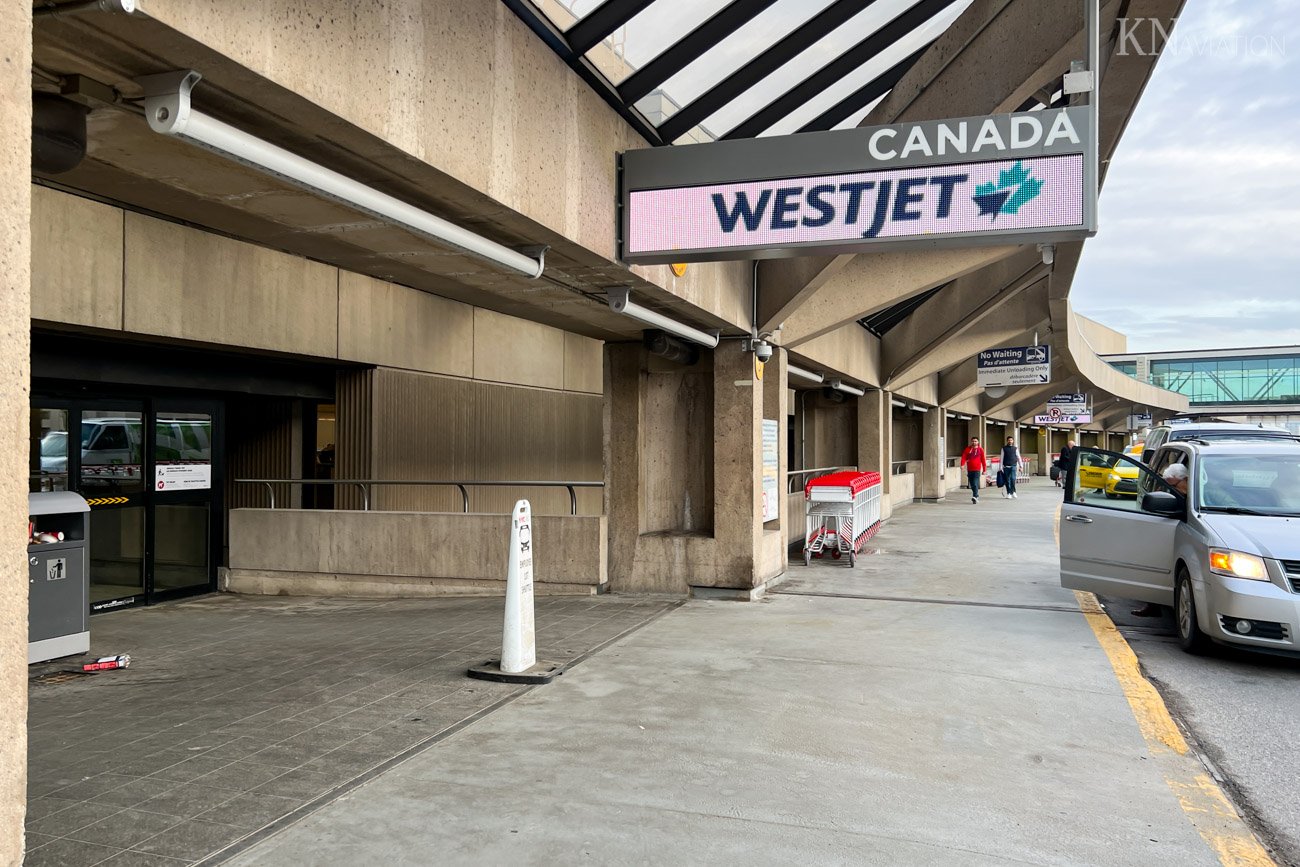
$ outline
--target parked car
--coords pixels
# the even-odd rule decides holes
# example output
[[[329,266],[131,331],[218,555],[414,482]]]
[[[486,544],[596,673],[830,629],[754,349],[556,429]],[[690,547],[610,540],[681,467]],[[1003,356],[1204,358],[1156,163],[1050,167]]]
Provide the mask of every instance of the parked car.
[[[1141,456],[1143,462],[1150,463],[1158,449],[1166,443],[1197,438],[1238,438],[1242,437],[1291,438],[1296,436],[1285,428],[1224,422],[1178,422],[1174,420],[1152,428],[1146,437]]]
[[[1167,443],[1158,450],[1151,465],[1136,464],[1130,457],[1081,447],[1079,463],[1108,457],[1132,465],[1140,495],[1134,499],[1110,499],[1083,485],[1067,491],[1060,522],[1060,572],[1062,587],[1174,607],[1181,646],[1190,653],[1202,652],[1211,641],[1277,653],[1300,654],[1300,438],[1246,437],[1231,439],[1216,435]],[[1188,470],[1187,494],[1179,493],[1163,480],[1162,473],[1172,464],[1183,464]]]

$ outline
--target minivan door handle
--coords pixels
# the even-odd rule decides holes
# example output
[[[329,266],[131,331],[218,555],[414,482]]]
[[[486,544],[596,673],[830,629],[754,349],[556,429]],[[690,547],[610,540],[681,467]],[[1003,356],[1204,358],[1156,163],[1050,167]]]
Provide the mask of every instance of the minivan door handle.
[[[1067,521],[1082,523],[1092,523],[1094,519],[1080,515],[1070,515],[1065,517],[1066,522]]]

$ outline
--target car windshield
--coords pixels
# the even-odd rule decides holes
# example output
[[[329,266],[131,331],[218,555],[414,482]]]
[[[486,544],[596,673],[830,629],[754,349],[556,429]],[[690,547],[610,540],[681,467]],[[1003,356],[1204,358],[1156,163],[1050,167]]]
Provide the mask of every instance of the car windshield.
[[[1198,503],[1203,510],[1278,515],[1300,515],[1300,455],[1209,455],[1202,458],[1198,472]]]
[[[42,438],[40,453],[42,457],[61,457],[66,455],[66,432],[49,432]]]

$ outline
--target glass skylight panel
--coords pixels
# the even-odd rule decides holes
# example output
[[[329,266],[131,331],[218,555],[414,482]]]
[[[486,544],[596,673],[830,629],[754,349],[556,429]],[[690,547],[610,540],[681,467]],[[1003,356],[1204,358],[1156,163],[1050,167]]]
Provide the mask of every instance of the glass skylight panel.
[[[686,105],[731,74],[787,36],[836,0],[778,0],[774,4],[718,43],[665,82],[661,88],[679,105]]]
[[[604,4],[607,0],[531,0],[532,4],[561,31],[566,30],[576,22]]]
[[[858,68],[779,121],[760,135],[779,135],[793,133],[838,103],[941,35],[969,3],[967,2],[950,6]]]
[[[916,0],[879,0],[872,5],[765,77],[734,100],[705,120],[704,125],[722,134],[756,113],[777,97],[845,52],[912,6]]]
[[[728,4],[729,0],[657,0],[585,54],[587,58],[614,84],[618,85],[637,69],[643,66],[715,14]]]

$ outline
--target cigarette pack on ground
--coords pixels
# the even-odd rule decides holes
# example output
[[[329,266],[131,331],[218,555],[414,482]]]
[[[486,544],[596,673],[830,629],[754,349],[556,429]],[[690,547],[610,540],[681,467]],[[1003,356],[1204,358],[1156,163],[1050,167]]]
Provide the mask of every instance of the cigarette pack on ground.
[[[130,656],[126,654],[104,657],[102,657],[91,663],[84,664],[82,671],[101,671],[127,668],[130,664],[131,660]]]

